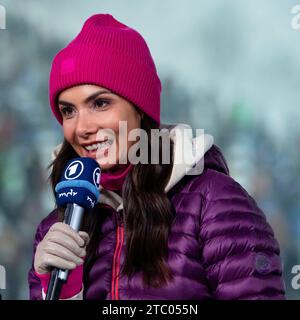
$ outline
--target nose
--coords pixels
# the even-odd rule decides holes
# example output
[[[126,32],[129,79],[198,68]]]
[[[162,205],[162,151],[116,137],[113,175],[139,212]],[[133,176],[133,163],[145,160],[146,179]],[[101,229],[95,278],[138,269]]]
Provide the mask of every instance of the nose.
[[[76,127],[76,133],[78,137],[84,139],[89,138],[89,137],[97,132],[97,124],[94,117],[90,113],[85,111],[86,110],[81,110],[78,114],[77,118]]]

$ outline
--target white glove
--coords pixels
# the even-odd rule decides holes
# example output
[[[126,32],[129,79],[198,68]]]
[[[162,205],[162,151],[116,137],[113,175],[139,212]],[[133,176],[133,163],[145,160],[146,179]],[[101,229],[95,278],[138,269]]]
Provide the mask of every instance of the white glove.
[[[49,230],[41,242],[37,246],[34,261],[34,268],[37,273],[42,274],[50,272],[53,267],[63,269],[72,270],[83,263],[83,259],[86,254],[86,247],[89,241],[89,237],[87,233],[82,231],[76,232],[68,225],[61,222],[57,222],[51,226]]]

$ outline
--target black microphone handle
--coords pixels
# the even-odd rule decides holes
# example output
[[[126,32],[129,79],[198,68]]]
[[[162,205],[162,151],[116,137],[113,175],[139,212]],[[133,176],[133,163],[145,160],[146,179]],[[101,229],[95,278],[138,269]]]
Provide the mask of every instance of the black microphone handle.
[[[58,276],[58,271],[60,270],[56,268],[52,270],[50,282],[48,287],[47,294],[45,300],[59,300],[60,295],[62,287],[64,283],[64,282],[59,280],[57,276]]]

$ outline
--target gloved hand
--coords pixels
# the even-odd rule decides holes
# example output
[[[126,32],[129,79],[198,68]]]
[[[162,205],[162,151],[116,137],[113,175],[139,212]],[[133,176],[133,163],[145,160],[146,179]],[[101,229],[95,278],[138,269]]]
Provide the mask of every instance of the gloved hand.
[[[34,267],[36,275],[40,278],[45,295],[46,293],[51,275],[50,271],[54,267],[62,269],[72,270],[69,275],[67,283],[63,286],[61,294],[62,299],[71,297],[78,293],[81,289],[82,285],[83,263],[83,260],[86,254],[86,247],[89,241],[89,237],[87,233],[82,231],[76,232],[68,225],[61,222],[59,222],[52,225],[42,241],[38,244],[35,255],[34,262]]]

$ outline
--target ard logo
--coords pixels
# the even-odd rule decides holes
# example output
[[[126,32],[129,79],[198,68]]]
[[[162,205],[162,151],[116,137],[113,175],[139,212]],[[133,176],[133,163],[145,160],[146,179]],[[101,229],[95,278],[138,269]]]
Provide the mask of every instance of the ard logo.
[[[82,162],[78,160],[74,160],[76,161],[71,162],[65,172],[65,178],[68,180],[72,180],[78,178],[81,174],[83,172],[84,166]]]
[[[6,10],[4,6],[0,5],[0,30],[6,29]]]
[[[99,167],[95,169],[93,173],[93,175],[94,185],[97,187],[95,188],[99,188],[100,184],[100,178],[101,172]]]

